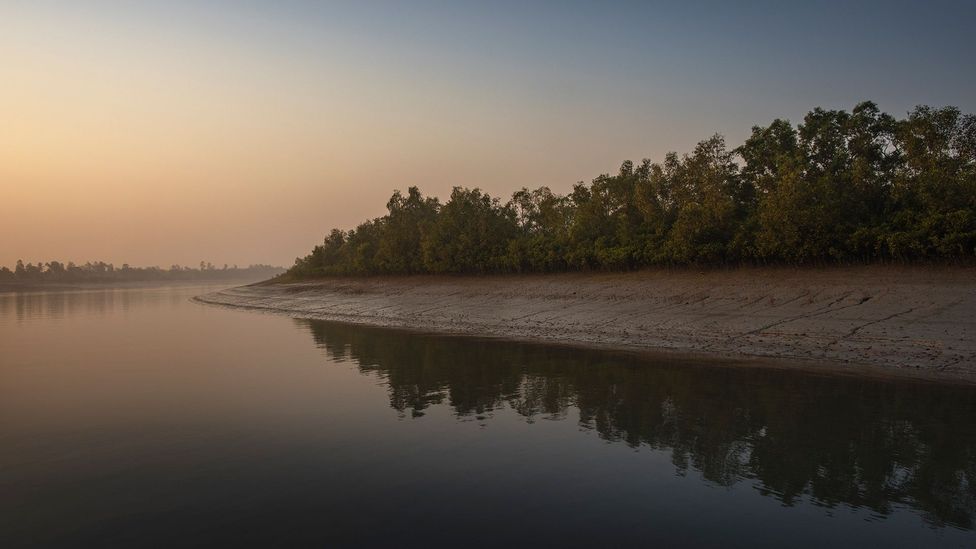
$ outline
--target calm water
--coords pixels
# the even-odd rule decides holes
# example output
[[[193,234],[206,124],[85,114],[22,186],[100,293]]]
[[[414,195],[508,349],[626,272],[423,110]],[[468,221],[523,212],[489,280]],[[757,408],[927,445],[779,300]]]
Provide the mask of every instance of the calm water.
[[[626,355],[523,344],[407,334],[207,307],[188,301],[204,289],[183,287],[0,295],[0,547],[53,545],[102,547],[254,545],[381,546],[769,546],[976,547],[976,390],[971,388],[816,376],[791,372],[658,362]]]

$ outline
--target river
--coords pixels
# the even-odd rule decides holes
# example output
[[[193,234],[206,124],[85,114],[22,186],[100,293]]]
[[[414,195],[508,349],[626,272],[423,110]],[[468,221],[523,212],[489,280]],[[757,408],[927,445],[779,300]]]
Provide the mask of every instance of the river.
[[[304,320],[198,304],[189,298],[219,287],[176,286],[0,294],[0,547],[51,546],[486,546],[858,547],[976,547],[976,387],[832,375],[495,340],[431,335]]]

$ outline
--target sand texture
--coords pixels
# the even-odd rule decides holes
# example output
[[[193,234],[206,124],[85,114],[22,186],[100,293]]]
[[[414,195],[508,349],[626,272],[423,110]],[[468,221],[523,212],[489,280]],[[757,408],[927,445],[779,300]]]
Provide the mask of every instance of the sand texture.
[[[478,277],[407,277],[337,278],[298,283],[254,285],[229,289],[195,298],[205,303],[265,310],[297,317],[458,334],[501,337],[630,349],[662,349],[722,355],[775,357],[856,370],[859,365],[879,370],[976,381],[976,269],[959,267],[887,267],[875,266],[820,269],[756,268],[702,272],[665,270],[618,274],[572,274]]]

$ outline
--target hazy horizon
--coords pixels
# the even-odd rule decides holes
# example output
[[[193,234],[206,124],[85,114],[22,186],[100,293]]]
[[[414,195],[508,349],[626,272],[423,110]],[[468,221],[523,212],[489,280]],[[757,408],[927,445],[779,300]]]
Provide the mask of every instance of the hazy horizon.
[[[348,228],[381,213],[392,189],[418,185],[425,194],[447,198],[453,185],[478,187],[505,200],[519,187],[547,185],[557,192],[617,168],[623,159],[662,159],[667,151],[684,152],[716,132],[739,144],[753,125],[784,117],[797,122],[814,106],[849,109],[861,100],[873,100],[885,111],[900,116],[919,103],[976,111],[976,78],[968,58],[976,43],[969,29],[976,6],[962,2],[822,4],[816,7],[754,2],[745,7],[713,2],[681,7],[632,3],[472,4],[318,3],[90,3],[0,3],[0,61],[6,69],[0,95],[0,223],[0,266],[17,262],[101,260],[119,265],[290,264],[334,227]]]

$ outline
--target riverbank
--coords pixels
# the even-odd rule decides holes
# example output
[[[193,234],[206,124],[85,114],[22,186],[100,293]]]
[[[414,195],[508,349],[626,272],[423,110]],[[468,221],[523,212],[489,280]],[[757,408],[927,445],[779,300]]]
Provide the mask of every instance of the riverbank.
[[[203,303],[262,310],[297,317],[457,334],[512,338],[636,350],[668,350],[731,357],[767,357],[802,362],[812,368],[976,381],[976,269],[959,267],[901,267],[871,266],[816,269],[754,268],[701,272],[688,270],[606,274],[570,274],[480,277],[407,277],[335,278],[296,283],[268,283],[228,289],[194,298]]]

